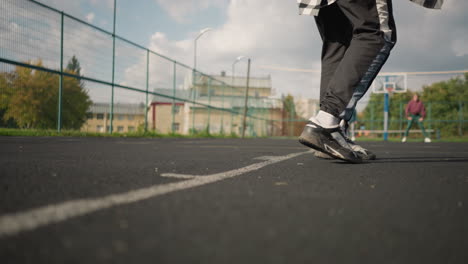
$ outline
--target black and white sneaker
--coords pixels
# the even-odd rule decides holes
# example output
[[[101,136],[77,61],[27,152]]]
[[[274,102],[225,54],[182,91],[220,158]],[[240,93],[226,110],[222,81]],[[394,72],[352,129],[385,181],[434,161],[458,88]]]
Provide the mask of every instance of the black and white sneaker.
[[[314,156],[315,157],[321,159],[327,159],[325,160],[335,159],[335,158],[323,152],[315,150],[313,154]]]
[[[376,159],[376,155],[375,154],[359,145],[358,145],[350,139],[348,138],[346,138],[348,143],[352,150],[356,152],[362,159],[367,160],[374,160]]]
[[[328,129],[324,128],[313,122],[309,121],[305,127],[302,133],[299,138],[299,142],[309,147],[314,149],[325,153],[335,158],[354,163],[362,163],[363,159],[356,153],[352,149],[349,145],[344,134],[339,126],[335,128]]]
[[[347,143],[348,143],[352,150],[358,154],[362,159],[367,160],[374,160],[376,159],[376,155],[370,151],[357,144],[347,136],[348,134],[348,129],[349,127],[347,122],[343,120],[340,124],[340,126],[342,130]]]
[[[346,136],[346,140],[353,151],[357,154],[364,160],[374,160],[376,159],[376,155],[370,151],[357,144]],[[323,152],[319,151],[315,151],[314,153],[314,157],[322,159],[335,159],[335,158]]]

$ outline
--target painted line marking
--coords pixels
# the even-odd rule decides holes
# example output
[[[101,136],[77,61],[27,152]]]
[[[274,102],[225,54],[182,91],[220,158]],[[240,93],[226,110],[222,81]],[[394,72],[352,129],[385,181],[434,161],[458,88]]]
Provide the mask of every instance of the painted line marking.
[[[180,174],[174,173],[164,173],[159,176],[171,178],[184,179],[191,179],[195,177],[197,177],[197,175]]]
[[[276,157],[274,156],[262,156],[254,158],[256,160],[264,160],[264,161],[273,159]]]
[[[23,232],[33,230],[48,225],[65,221],[72,218],[81,216],[116,206],[133,203],[147,199],[177,191],[196,187],[212,183],[237,176],[253,171],[258,170],[266,166],[290,159],[310,152],[310,151],[294,153],[283,156],[271,157],[267,160],[240,168],[224,172],[198,177],[193,176],[185,181],[152,186],[122,193],[109,195],[98,198],[93,198],[72,200],[28,210],[23,212],[8,214],[0,216],[0,238],[17,234]],[[165,176],[176,174],[166,173]],[[192,175],[183,175],[187,177]]]
[[[206,177],[202,175],[178,174],[179,173],[163,173],[159,176],[164,177],[170,178],[185,179],[191,179],[195,177]],[[253,158],[255,160],[260,160],[265,161],[274,159],[278,156],[262,156]]]

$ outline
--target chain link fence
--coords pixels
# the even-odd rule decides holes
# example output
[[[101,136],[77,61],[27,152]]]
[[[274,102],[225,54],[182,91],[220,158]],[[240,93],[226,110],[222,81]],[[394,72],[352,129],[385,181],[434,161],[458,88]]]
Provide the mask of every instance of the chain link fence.
[[[250,77],[250,93],[246,96],[247,78],[240,76],[209,76],[192,68],[116,35],[114,18],[114,32],[110,32],[36,1],[30,0],[4,0],[0,6],[0,39],[2,44],[0,48],[0,87],[2,94],[0,107],[2,116],[1,127],[12,127],[48,129],[71,129],[92,132],[127,132],[151,130],[160,133],[171,133],[190,134],[199,133],[239,135],[243,132],[250,136],[282,136],[282,99],[271,99],[271,77]]]
[[[426,114],[423,123],[424,128],[430,134],[432,138],[440,139],[444,137],[462,137],[468,134],[468,101],[464,101],[462,98],[458,101],[423,101],[425,106]],[[355,132],[358,136],[369,137],[381,137],[384,127],[384,118],[383,114],[384,102],[369,102],[364,111],[358,115],[355,125]],[[388,130],[392,137],[402,137],[407,127],[408,122],[405,110],[408,101],[396,100],[391,100],[390,105]],[[417,124],[413,124],[410,136],[418,137],[422,138],[422,133],[421,129]]]
[[[157,133],[243,135],[255,137],[264,136],[298,136],[309,117],[315,115],[319,108],[317,99],[303,102],[286,97],[273,99],[271,76],[260,77],[230,76],[223,73],[216,76],[206,74],[119,36],[115,34],[115,14],[113,33],[34,0],[3,0],[0,5],[0,127],[4,128],[74,130],[103,133],[127,133],[153,131]],[[442,101],[426,102],[428,116],[425,123],[435,136],[464,136],[468,128],[468,98],[461,98],[457,101]],[[370,102],[365,114],[359,114],[354,131],[363,135],[378,136],[378,132],[383,128],[383,102]],[[404,105],[408,102],[392,101],[389,129],[401,133],[405,128]],[[449,118],[441,119],[434,111],[449,104],[456,106]]]

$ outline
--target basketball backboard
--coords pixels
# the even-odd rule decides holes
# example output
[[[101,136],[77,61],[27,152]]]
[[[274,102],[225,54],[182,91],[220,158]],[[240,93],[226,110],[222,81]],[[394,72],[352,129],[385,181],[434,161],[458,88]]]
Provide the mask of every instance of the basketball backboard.
[[[375,79],[372,85],[373,91],[375,93],[392,93],[396,92],[399,93],[403,93],[407,91],[407,75],[404,73],[391,73],[393,74],[385,75],[378,75]]]

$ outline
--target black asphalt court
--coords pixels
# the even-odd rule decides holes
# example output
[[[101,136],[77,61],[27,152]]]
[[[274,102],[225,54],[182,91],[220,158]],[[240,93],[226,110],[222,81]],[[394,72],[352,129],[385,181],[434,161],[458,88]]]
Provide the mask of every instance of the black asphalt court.
[[[48,137],[0,137],[0,263],[288,263],[468,263],[468,143],[414,143],[364,142],[360,144],[376,153],[378,159],[364,164],[350,164],[336,160],[319,160],[296,140],[274,139],[163,139]]]

